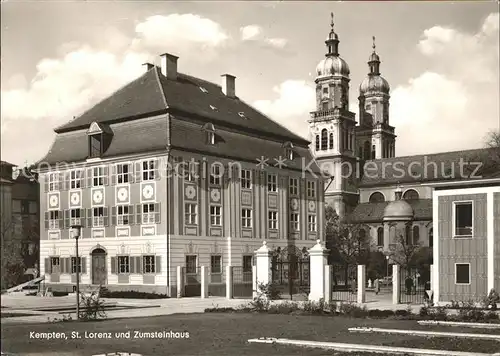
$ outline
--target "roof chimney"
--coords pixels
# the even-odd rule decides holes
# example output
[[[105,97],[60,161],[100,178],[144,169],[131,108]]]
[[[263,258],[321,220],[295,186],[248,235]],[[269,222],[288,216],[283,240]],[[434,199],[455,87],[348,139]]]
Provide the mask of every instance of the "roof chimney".
[[[235,97],[235,81],[236,77],[232,75],[228,74],[225,74],[221,75],[222,79],[222,83],[221,88],[222,86],[222,92],[227,96],[233,98]]]
[[[178,57],[171,54],[165,53],[160,56],[161,58],[161,72],[167,79],[176,80],[177,78],[177,63]]]
[[[153,68],[155,66],[152,64],[147,62],[142,64],[144,71],[145,72],[147,72]]]

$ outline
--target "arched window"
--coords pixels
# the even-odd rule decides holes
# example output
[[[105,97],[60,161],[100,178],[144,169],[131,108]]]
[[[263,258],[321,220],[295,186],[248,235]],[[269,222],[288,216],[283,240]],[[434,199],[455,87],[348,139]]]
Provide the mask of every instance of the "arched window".
[[[371,155],[372,159],[375,159],[376,157],[376,152],[375,145],[372,145],[372,150]]]
[[[419,228],[418,226],[414,226],[413,229],[413,244],[416,245],[418,244],[419,240]]]
[[[320,139],[319,135],[316,135],[315,147],[316,151],[319,151],[320,149]]]
[[[379,227],[377,230],[377,246],[381,247],[384,246],[384,229],[383,227]]]
[[[325,150],[327,149],[328,141],[327,130],[325,129],[323,129],[321,133],[321,150]]]
[[[365,160],[369,160],[371,156],[370,151],[370,143],[367,141],[365,141],[364,146],[364,152],[363,156]]]
[[[359,156],[360,160],[363,160],[364,159],[363,154],[362,146],[358,146],[358,158]]]
[[[433,247],[433,228],[430,228],[428,235],[429,233],[429,247]]]
[[[411,229],[410,225],[406,225],[405,230],[405,235],[406,245],[412,245],[411,233]]]
[[[417,191],[413,189],[408,189],[403,195],[403,199],[408,200],[414,200],[419,199],[419,195]]]
[[[370,204],[371,203],[375,203],[384,202],[385,200],[385,198],[383,194],[379,192],[372,193],[369,199]]]
[[[333,138],[334,140],[333,133],[330,133],[329,138],[329,149],[333,149],[333,143],[334,145]]]

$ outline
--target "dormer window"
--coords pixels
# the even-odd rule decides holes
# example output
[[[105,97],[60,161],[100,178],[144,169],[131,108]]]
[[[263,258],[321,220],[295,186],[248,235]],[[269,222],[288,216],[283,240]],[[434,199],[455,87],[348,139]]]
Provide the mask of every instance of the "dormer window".
[[[239,112],[238,115],[242,118],[247,119],[247,118],[244,113],[245,112]]]
[[[218,111],[217,107],[216,107],[212,105],[210,105],[210,108],[214,111]]]
[[[323,94],[328,94],[328,87],[324,87],[323,90]]]
[[[205,132],[206,136],[206,140],[207,144],[212,145],[216,144],[215,143],[215,128],[213,124],[209,123],[208,123],[204,125],[202,129]]]
[[[88,154],[89,158],[100,158],[109,146],[113,134],[110,128],[106,125],[95,122],[93,122],[87,132],[89,142],[88,149]]]
[[[283,145],[285,152],[285,157],[289,160],[293,160],[293,144],[291,142],[287,142]]]
[[[208,93],[208,90],[205,88],[200,86],[199,89],[204,93]]]
[[[102,134],[92,134],[94,135],[89,135],[90,146],[89,151],[89,157],[92,158],[97,158],[102,156],[103,151],[102,138]]]

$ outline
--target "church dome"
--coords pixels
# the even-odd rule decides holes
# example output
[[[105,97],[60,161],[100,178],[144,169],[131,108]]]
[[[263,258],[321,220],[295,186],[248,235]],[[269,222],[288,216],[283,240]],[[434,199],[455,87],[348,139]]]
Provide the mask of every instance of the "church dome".
[[[412,220],[414,216],[414,212],[412,206],[404,200],[396,200],[391,202],[384,208],[384,220],[399,221],[405,221]]]
[[[371,92],[381,92],[389,95],[390,87],[389,83],[382,77],[378,75],[370,75],[364,79],[359,88],[360,94],[362,95]]]
[[[338,56],[328,56],[320,61],[316,68],[316,72],[318,77],[328,76],[335,75],[340,76],[349,77],[350,73],[350,70],[345,60]]]

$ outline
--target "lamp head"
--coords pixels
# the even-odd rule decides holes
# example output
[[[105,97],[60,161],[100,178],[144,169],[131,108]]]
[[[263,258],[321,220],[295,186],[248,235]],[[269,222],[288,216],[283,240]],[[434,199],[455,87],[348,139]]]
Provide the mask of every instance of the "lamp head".
[[[72,225],[71,228],[73,233],[73,237],[76,239],[80,238],[82,226],[80,225]]]

